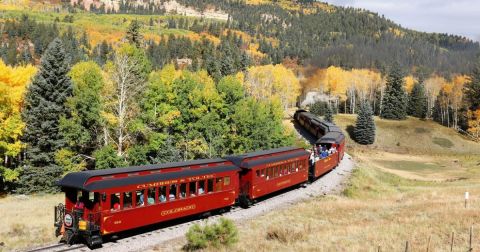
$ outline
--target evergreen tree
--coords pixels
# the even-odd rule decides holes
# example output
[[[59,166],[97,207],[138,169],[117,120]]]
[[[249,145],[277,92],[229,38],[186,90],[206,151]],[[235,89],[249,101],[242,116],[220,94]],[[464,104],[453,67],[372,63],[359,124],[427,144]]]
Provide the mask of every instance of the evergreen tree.
[[[141,23],[137,20],[133,20],[128,28],[126,37],[129,42],[130,43],[134,45],[138,48],[140,48],[142,40],[142,36],[140,32],[141,27]]]
[[[413,88],[409,97],[409,103],[407,108],[408,112],[408,115],[423,119],[426,118],[427,112],[427,98],[423,81],[419,81],[419,82],[415,84]]]
[[[325,113],[324,120],[328,122],[333,123],[333,111],[330,105],[327,105],[327,108]]]
[[[386,88],[382,103],[382,108],[381,117],[385,119],[401,120],[406,119],[406,115],[407,97],[405,93],[403,75],[398,65],[395,64],[392,68],[387,78]]]
[[[24,109],[22,113],[23,120],[26,125],[24,136],[24,140],[27,145],[27,159],[31,165],[39,167],[46,166],[54,163],[54,156],[55,152],[65,146],[65,140],[59,129],[59,121],[62,116],[68,116],[68,109],[66,105],[67,99],[72,96],[73,90],[71,80],[67,75],[70,69],[68,60],[62,42],[57,38],[51,42],[42,58],[39,72],[36,76],[26,92]]]
[[[70,79],[67,75],[69,68],[69,61],[66,55],[64,48],[60,39],[56,38],[53,42],[51,42],[42,58],[39,70],[32,83],[26,92],[24,108],[22,112],[22,118],[26,125],[23,137],[23,139],[27,146],[26,150],[28,166],[23,167],[18,183],[17,191],[21,193],[29,193],[39,191],[45,191],[50,192],[56,190],[54,186],[54,181],[60,177],[63,172],[62,167],[55,165],[55,153],[67,144],[58,127],[61,116],[68,116],[69,112],[66,103],[67,99],[72,96],[72,85]]]
[[[469,83],[465,85],[465,100],[466,104],[470,110],[474,111],[480,108],[480,63],[479,61],[470,76],[471,78],[470,82]]]
[[[364,101],[360,106],[358,113],[356,124],[354,131],[354,139],[356,142],[364,145],[373,144],[375,140],[375,125],[373,116],[373,112],[369,103]]]

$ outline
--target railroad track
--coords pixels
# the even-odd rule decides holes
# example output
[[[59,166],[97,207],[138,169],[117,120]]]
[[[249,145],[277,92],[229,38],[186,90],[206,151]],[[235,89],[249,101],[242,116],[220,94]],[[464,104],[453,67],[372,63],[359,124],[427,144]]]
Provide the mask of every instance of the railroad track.
[[[83,251],[87,251],[89,250],[87,246],[83,244],[67,245],[68,244],[58,243],[60,244],[55,244],[37,248],[29,250],[26,251],[29,252],[41,252],[45,251],[54,252],[62,252],[79,250],[83,248],[85,248],[87,249]]]

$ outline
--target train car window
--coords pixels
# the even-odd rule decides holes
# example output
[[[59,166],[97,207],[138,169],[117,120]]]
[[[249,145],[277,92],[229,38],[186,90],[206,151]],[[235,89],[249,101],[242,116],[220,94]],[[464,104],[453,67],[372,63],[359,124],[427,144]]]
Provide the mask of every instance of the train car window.
[[[120,193],[114,193],[116,194],[111,194],[111,202],[110,206],[112,211],[120,210]]]
[[[259,177],[260,177],[260,170],[256,170],[256,176]]]
[[[267,169],[267,179],[272,178],[272,168],[271,167]]]
[[[159,188],[159,201],[160,203],[165,202],[166,202],[166,198],[167,200],[166,195],[167,195],[166,188],[167,190],[166,186],[162,186],[160,187]]]
[[[274,172],[273,177],[278,177],[278,168],[280,167],[274,167]]]
[[[193,196],[192,197],[196,196],[197,192],[197,186],[196,182],[190,182],[189,185],[189,196]]]
[[[198,195],[201,195],[205,193],[205,182],[206,181],[202,180],[198,182]]]
[[[180,183],[180,190],[179,197],[182,198],[186,198],[187,189],[187,185],[186,183],[182,183],[181,185]]]
[[[149,188],[147,192],[147,204],[149,205],[153,205],[155,202],[155,188]]]
[[[177,199],[177,186],[176,184],[172,184],[171,186],[170,184],[169,196],[169,200],[173,200]]]
[[[224,178],[224,185],[226,186],[230,185],[230,177],[228,176]]]
[[[215,190],[216,192],[221,191],[222,191],[223,178],[216,178]]]
[[[214,179],[208,179],[207,181],[207,185],[208,189],[207,187],[207,192],[209,193],[213,192],[214,188]]]
[[[266,169],[262,169],[261,172],[261,177],[265,177]]]
[[[132,207],[132,192],[124,192],[123,195],[123,209],[127,209]]]
[[[144,206],[145,202],[144,201],[144,191],[142,190],[137,190],[135,194],[136,196],[136,206]]]

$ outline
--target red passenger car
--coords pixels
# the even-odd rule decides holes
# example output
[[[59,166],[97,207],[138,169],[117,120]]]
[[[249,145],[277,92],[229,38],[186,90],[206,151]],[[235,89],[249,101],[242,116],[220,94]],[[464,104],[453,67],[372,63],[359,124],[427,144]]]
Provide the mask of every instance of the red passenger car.
[[[79,172],[67,174],[58,184],[66,194],[65,205],[56,206],[55,217],[55,226],[57,226],[57,235],[63,234],[64,239],[69,243],[73,243],[77,237],[83,237],[90,246],[100,245],[102,241],[102,236],[122,231],[208,211],[228,207],[234,205],[238,195],[240,169],[227,160],[221,159],[201,160],[154,165]]]
[[[248,207],[255,199],[286,188],[303,183],[308,181],[308,165],[309,153],[302,148],[286,147],[250,153],[238,156],[231,156],[226,158],[242,169],[240,176],[240,180],[239,203],[244,207]]]
[[[330,154],[324,158],[316,158],[316,159],[312,168],[311,174],[314,180],[315,179],[323,175],[336,167],[340,162],[343,158],[344,154],[345,140],[343,133],[339,132],[329,132],[315,142],[315,144],[317,149],[324,147],[328,150],[332,148],[336,151]]]

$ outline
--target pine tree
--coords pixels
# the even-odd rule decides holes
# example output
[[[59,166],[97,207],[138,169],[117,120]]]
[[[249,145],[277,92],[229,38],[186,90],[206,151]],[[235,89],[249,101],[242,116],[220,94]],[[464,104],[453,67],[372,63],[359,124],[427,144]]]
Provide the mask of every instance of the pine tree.
[[[422,81],[419,81],[419,82],[415,84],[413,88],[409,97],[409,103],[407,108],[408,114],[409,115],[419,118],[423,119],[426,118],[427,112],[427,98],[424,85]]]
[[[138,48],[140,48],[142,40],[142,36],[140,32],[141,27],[141,23],[137,20],[133,20],[128,28],[126,37],[129,42],[130,43],[134,45]]]
[[[367,102],[363,102],[360,106],[358,113],[356,124],[354,131],[354,139],[356,142],[364,145],[373,144],[375,140],[375,125],[373,117],[373,113],[370,104]]]
[[[387,82],[386,87],[385,94],[382,101],[382,106],[381,117],[385,119],[401,120],[406,119],[406,115],[407,97],[404,88],[404,84],[403,75],[398,65],[394,65],[391,70],[387,78]]]
[[[324,120],[328,122],[333,123],[333,113],[332,109],[330,105],[327,105],[327,108],[325,113]]]
[[[39,72],[36,76],[26,92],[24,109],[22,113],[23,120],[26,125],[24,136],[24,140],[27,145],[27,158],[30,164],[37,167],[47,166],[54,163],[54,153],[58,150],[65,146],[65,141],[59,130],[59,123],[61,116],[68,116],[68,109],[66,105],[67,99],[72,96],[73,90],[71,80],[67,75],[70,69],[69,64],[69,60],[66,55],[63,45],[60,39],[57,38],[51,42],[42,58]]]
[[[465,102],[467,103],[467,107],[471,110],[475,110],[480,109],[480,62],[478,62],[476,66],[472,72],[470,76],[471,78],[469,83],[465,85],[464,91],[465,95]]]

